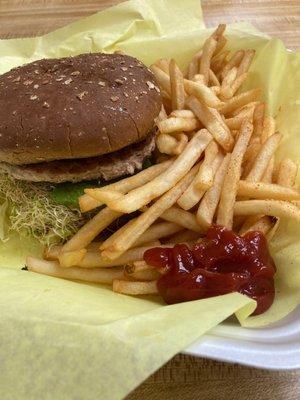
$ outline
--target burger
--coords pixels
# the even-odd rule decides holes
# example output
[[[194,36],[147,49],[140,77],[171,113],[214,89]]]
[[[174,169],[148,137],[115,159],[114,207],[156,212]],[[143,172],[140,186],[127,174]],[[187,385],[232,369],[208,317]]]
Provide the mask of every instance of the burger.
[[[155,120],[161,109],[161,99],[159,90],[152,72],[139,60],[123,54],[108,54],[96,53],[58,59],[43,59],[14,69],[0,76],[0,108],[2,115],[0,121],[0,192],[2,224],[8,221],[8,229],[24,234],[30,234],[46,244],[56,243],[65,240],[75,232],[85,220],[85,216],[80,213],[77,200],[85,187],[106,185],[109,181],[139,172],[149,161],[155,147]]]

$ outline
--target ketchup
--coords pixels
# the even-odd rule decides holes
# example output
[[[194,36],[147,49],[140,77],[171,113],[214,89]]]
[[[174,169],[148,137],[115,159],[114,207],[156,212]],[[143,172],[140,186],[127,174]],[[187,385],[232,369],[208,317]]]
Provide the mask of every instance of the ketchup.
[[[162,248],[158,247],[147,250],[144,254],[144,259],[146,263],[158,268],[163,268],[167,271],[159,278],[157,283],[158,291],[167,304],[171,304],[222,295],[237,291],[257,301],[257,307],[252,315],[257,315],[263,313],[272,305],[275,294],[274,284],[275,264],[268,250],[266,238],[261,232],[249,232],[243,236],[239,236],[233,232],[215,224],[209,229],[205,238],[191,248],[184,244],[177,244],[172,248]]]

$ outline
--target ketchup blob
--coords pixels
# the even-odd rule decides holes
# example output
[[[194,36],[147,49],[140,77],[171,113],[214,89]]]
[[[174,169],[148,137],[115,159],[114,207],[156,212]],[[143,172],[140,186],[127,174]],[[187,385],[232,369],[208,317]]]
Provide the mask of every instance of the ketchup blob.
[[[166,272],[157,281],[158,291],[167,304],[171,304],[222,295],[237,291],[257,301],[257,307],[252,315],[257,315],[266,311],[273,303],[275,292],[273,279],[276,269],[274,262],[269,252],[265,236],[260,232],[250,232],[241,237],[232,231],[220,226],[214,225],[209,229],[205,238],[191,248],[184,244],[177,244],[172,248],[162,248],[158,247],[147,250],[144,254],[144,259],[147,264],[159,268],[163,268]]]

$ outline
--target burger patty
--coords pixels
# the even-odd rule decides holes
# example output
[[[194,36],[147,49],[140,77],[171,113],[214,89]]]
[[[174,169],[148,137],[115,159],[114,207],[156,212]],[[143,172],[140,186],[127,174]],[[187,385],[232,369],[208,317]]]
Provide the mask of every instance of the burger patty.
[[[134,174],[135,171],[141,170],[144,159],[151,155],[155,147],[155,133],[153,132],[143,141],[127,147],[115,152],[101,156],[95,157],[67,160],[62,160],[38,163],[39,164],[17,165],[12,165],[4,162],[0,163],[0,169],[16,179],[37,182],[49,182],[53,183],[70,182],[77,182],[85,180],[100,179],[107,181],[127,175]]]

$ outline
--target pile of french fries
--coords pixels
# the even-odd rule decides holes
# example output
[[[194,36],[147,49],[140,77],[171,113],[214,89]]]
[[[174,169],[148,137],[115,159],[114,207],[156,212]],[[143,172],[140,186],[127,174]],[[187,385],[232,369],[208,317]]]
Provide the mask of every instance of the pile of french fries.
[[[27,257],[28,270],[68,279],[111,284],[114,291],[133,295],[157,293],[156,280],[165,272],[146,264],[143,260],[145,250],[157,246],[169,247],[182,242],[190,244],[201,239],[212,224],[217,223],[242,235],[250,231],[262,231],[270,241],[278,227],[280,218],[291,218],[300,222],[300,210],[297,203],[300,199],[300,191],[295,186],[298,165],[287,157],[275,165],[274,157],[282,135],[276,131],[275,120],[267,113],[266,104],[260,101],[261,91],[260,87],[244,92],[238,91],[250,74],[249,70],[255,51],[250,49],[231,52],[226,50],[225,25],[219,25],[190,63],[186,72],[182,72],[174,60],[160,59],[151,66],[162,92],[163,107],[157,120],[157,164],[135,175],[101,188],[88,188],[79,200],[81,211],[86,212],[101,206],[105,206],[64,245],[45,249],[44,259]],[[138,210],[140,214],[133,218],[104,241],[94,241],[103,230],[124,214],[130,214]]]

